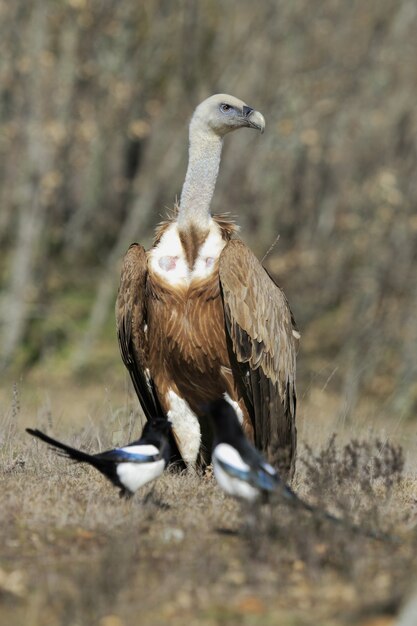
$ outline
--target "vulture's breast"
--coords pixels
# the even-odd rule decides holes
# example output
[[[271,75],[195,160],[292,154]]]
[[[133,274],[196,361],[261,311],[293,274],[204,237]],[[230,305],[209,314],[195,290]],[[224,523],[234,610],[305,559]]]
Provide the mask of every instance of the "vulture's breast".
[[[148,269],[155,281],[159,278],[161,282],[175,289],[188,289],[195,284],[210,278],[213,274],[218,272],[218,259],[222,250],[226,244],[219,226],[216,222],[212,221],[207,235],[202,236],[190,233],[189,236],[179,233],[176,221],[172,222],[165,231],[158,242],[148,253]]]
[[[187,260],[187,256],[174,223],[165,232],[158,245],[149,252],[148,265],[149,270],[147,290],[148,330],[150,357],[153,366],[152,376],[162,366],[170,371],[174,377],[179,368],[183,374],[194,374],[217,370],[227,358],[223,306],[221,298],[218,271],[218,261],[220,253],[226,243],[222,238],[220,228],[214,222],[207,236],[197,251],[195,262],[191,269]]]

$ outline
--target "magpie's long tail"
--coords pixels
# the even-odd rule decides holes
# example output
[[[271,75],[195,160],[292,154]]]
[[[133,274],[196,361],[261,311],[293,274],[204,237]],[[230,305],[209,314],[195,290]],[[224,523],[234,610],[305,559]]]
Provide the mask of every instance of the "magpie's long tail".
[[[65,453],[61,455],[72,459],[79,462],[84,462],[89,463],[93,465],[98,468],[98,464],[101,466],[94,457],[94,456],[76,449],[50,437],[39,430],[35,429],[27,428],[26,431],[31,435],[40,439],[48,444],[52,447],[59,450]]]
[[[317,516],[327,520],[333,523],[346,528],[355,533],[377,540],[386,541],[394,543],[401,542],[398,537],[381,532],[363,528],[345,519],[333,515],[327,511],[317,506],[312,505],[302,499],[287,485],[281,484],[276,493],[283,495],[286,501],[292,506],[304,509]]]
[[[90,464],[112,482],[115,486],[120,488],[120,495],[123,497],[130,497],[130,493],[120,481],[118,476],[115,462],[109,459],[100,458],[101,455],[91,455],[80,450],[74,448],[52,438],[37,429],[33,429],[27,428],[26,431],[33,436],[38,438],[50,445],[57,454],[73,460],[77,462],[86,463]]]

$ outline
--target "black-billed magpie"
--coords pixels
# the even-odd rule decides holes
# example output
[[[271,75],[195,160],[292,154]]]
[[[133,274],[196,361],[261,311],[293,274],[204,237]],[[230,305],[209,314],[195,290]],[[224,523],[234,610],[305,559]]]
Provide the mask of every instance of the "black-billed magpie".
[[[132,495],[141,487],[157,478],[162,474],[170,459],[170,450],[169,437],[171,433],[171,422],[164,418],[154,418],[147,421],[143,429],[141,438],[123,447],[113,449],[92,455],[71,447],[52,438],[37,429],[25,429],[28,433],[40,439],[60,451],[62,455],[78,462],[87,463],[93,466],[112,482],[116,486],[120,488],[120,496],[128,497]]]
[[[278,491],[288,499],[299,501],[298,496],[283,482],[274,468],[268,463],[257,449],[247,439],[233,407],[229,402],[221,398],[204,407],[205,412],[211,419],[214,429],[214,435],[212,455],[212,461],[215,478],[222,489],[228,494],[245,500],[252,501]]]
[[[289,504],[302,508],[334,523],[346,527],[352,531],[374,539],[393,542],[398,542],[397,538],[381,532],[361,528],[347,520],[342,519],[304,501],[282,480],[274,468],[268,463],[257,449],[247,439],[233,407],[227,400],[221,398],[202,407],[205,413],[211,420],[214,430],[214,436],[212,454],[212,462],[215,477],[219,485],[227,494],[250,502],[254,502],[260,499],[266,502],[272,496],[283,496]]]

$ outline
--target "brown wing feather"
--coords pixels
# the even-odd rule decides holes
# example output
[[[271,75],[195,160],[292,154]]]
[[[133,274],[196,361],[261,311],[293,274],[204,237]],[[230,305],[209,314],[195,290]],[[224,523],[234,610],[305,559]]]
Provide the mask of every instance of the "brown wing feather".
[[[269,460],[288,476],[293,473],[296,447],[295,410],[296,406],[295,383],[295,363],[297,347],[292,314],[285,296],[250,250],[242,241],[235,239],[227,243],[220,256],[219,272],[231,360],[254,425],[256,445],[267,454]]]
[[[128,250],[124,258],[119,289],[116,304],[116,320],[119,345],[123,361],[128,370],[141,405],[147,419],[159,415],[164,415],[153,386],[153,382],[146,374],[148,360],[147,356],[146,319],[145,293],[147,276],[147,259],[146,252],[140,244],[132,244]]]

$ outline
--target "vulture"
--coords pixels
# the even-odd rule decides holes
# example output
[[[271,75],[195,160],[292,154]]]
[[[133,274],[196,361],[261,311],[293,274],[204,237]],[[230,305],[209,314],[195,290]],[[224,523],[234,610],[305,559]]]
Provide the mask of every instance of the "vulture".
[[[286,480],[293,476],[296,450],[296,400],[295,377],[299,334],[285,295],[252,252],[237,235],[238,227],[226,214],[212,216],[210,206],[218,174],[224,137],[233,130],[250,127],[264,133],[265,123],[263,115],[235,97],[223,93],[206,98],[195,110],[189,126],[189,162],[179,202],[170,218],[158,225],[152,247],[147,251],[138,243],[132,244],[124,257],[116,306],[117,333],[122,359],[128,370],[146,418],[161,414],[171,420],[173,436],[180,458],[188,466],[204,466],[210,462],[213,435],[211,423],[205,413],[208,403],[222,397],[230,403],[236,412],[246,435]]]

